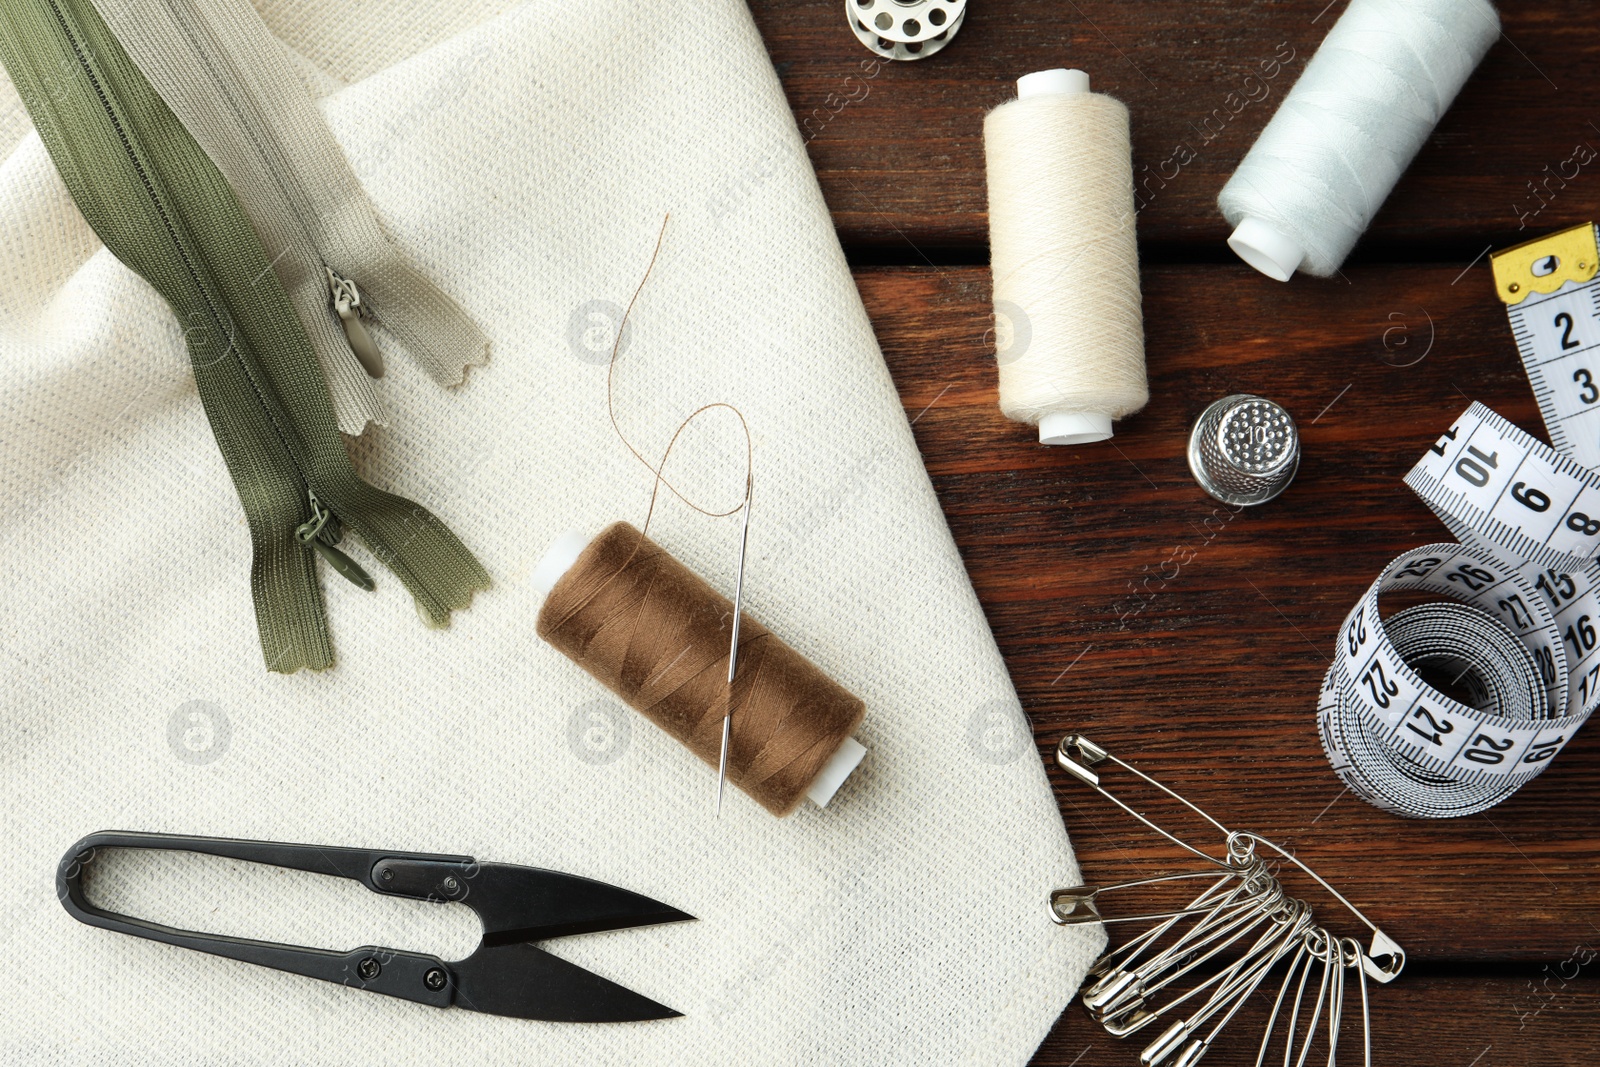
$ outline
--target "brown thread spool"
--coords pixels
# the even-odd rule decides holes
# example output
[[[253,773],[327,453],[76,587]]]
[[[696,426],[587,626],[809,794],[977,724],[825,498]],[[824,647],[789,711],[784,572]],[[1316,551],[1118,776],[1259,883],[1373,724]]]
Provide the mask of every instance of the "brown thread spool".
[[[618,521],[590,542],[550,589],[538,618],[537,633],[713,768],[717,767],[723,717],[733,702],[727,779],[777,816],[789,815],[821,776],[843,779],[865,751],[849,737],[865,715],[865,704],[747,614],[742,615],[737,672],[730,694],[726,676],[733,604],[629,523]]]

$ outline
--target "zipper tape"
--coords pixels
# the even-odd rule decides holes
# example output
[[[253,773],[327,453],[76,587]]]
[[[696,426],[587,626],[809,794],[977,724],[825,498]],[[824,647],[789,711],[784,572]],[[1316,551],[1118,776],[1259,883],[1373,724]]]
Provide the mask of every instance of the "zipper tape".
[[[1600,704],[1600,407],[1600,230],[1587,223],[1495,253],[1490,266],[1552,444],[1546,446],[1483,405],[1474,402],[1422,457],[1404,479],[1461,542],[1416,548],[1390,563],[1347,617],[1318,701],[1319,735],[1330,763],[1352,791],[1378,806],[1413,818],[1466,815],[1493,806],[1542,771]],[[1380,596],[1411,591],[1444,595],[1451,600],[1405,609],[1384,620],[1379,611]]]
[[[384,231],[375,210],[280,43],[248,0],[94,0],[97,9],[135,64],[229,182],[258,235],[322,363],[341,429],[354,434],[385,418],[372,379],[383,371],[361,319],[371,315],[442,386],[461,383],[467,366],[487,363],[489,340],[456,301],[424,275]],[[359,292],[353,308],[340,294]]]
[[[245,512],[253,549],[251,583],[264,657],[270,670],[288,672],[331,665],[332,653],[314,561],[319,554],[295,536],[309,522],[326,548],[343,528],[353,529],[409,589],[425,619],[439,625],[489,582],[484,570],[448,529],[421,506],[372,486],[357,477],[335,423],[331,401],[314,353],[263,248],[223,177],[129,59],[88,0],[9,0],[0,7],[0,55],[79,209],[110,251],[160,292],[183,326],[198,391]]]

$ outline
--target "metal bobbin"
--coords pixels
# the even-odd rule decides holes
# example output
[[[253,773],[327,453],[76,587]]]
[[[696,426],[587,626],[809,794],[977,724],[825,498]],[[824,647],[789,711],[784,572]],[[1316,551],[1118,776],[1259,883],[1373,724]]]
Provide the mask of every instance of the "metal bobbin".
[[[953,38],[964,21],[967,0],[845,0],[846,18],[861,43],[883,58],[906,61],[926,58],[942,50]]]

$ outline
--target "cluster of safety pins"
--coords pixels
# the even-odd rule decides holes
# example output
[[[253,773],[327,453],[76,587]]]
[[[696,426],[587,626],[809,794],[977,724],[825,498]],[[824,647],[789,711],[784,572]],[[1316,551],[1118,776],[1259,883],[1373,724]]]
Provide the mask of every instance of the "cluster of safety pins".
[[[1063,738],[1056,753],[1060,766],[1155,832],[1205,862],[1205,868],[1104,886],[1081,886],[1053,891],[1049,901],[1051,918],[1060,925],[1147,922],[1155,925],[1103,955],[1090,970],[1080,996],[1090,1016],[1111,1035],[1122,1039],[1181,1012],[1139,1056],[1143,1067],[1189,1067],[1199,1061],[1254,993],[1266,984],[1279,963],[1287,962],[1260,1044],[1258,1067],[1280,1040],[1285,1063],[1305,1065],[1320,1033],[1325,1035],[1326,1063],[1335,1064],[1351,972],[1359,989],[1364,1063],[1372,1063],[1367,978],[1385,984],[1398,976],[1405,964],[1405,952],[1319,875],[1288,851],[1255,833],[1228,829],[1197,806],[1079,734]],[[1223,853],[1219,859],[1169,833],[1105,789],[1093,767],[1109,761],[1187,807],[1224,835]],[[1187,879],[1206,880],[1208,885],[1178,910],[1133,916],[1102,916],[1097,898],[1106,892]],[[1274,871],[1281,859],[1311,878],[1373,933],[1368,948],[1319,924],[1310,903],[1290,896]]]

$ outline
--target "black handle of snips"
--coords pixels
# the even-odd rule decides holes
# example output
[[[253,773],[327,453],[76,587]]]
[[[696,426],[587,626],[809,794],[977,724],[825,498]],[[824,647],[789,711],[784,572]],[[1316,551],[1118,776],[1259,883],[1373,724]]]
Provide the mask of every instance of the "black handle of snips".
[[[134,917],[106,911],[87,902],[82,885],[83,872],[101,850],[136,849],[184,851],[271,865],[359,881],[373,892],[432,900],[449,900],[422,885],[460,884],[449,876],[468,874],[477,864],[471,857],[401,853],[259,841],[104,830],[81,839],[64,855],[57,872],[57,894],[67,912],[80,922],[103,929],[439,1007],[452,1005],[456,983],[449,964],[433,956],[371,946],[340,952],[177,929]],[[396,886],[393,870],[400,869],[405,875]]]

